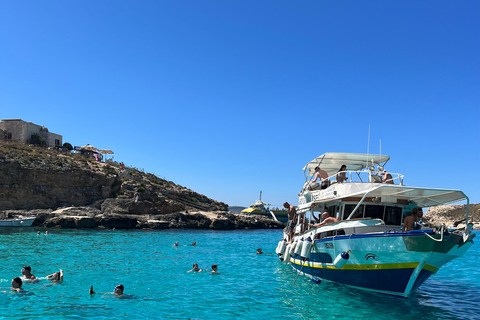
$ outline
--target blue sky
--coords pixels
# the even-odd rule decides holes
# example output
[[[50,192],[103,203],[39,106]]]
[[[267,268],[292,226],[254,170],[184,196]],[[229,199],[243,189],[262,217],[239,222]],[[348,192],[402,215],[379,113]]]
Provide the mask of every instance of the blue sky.
[[[279,206],[285,201],[295,204],[304,179],[302,168],[307,162],[326,152],[366,153],[370,126],[370,153],[378,153],[381,138],[382,153],[392,156],[386,170],[406,174],[405,185],[462,189],[474,203],[480,202],[480,1],[243,1],[48,1],[0,1],[0,119],[18,118],[43,125],[73,145],[90,145],[115,151],[114,159],[155,174],[230,205],[250,205],[263,190],[263,200]]]

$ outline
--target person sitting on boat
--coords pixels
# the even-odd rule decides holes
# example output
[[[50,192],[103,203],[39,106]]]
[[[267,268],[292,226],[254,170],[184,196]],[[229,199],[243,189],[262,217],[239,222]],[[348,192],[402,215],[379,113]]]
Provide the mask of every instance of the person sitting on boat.
[[[289,234],[289,242],[290,244],[293,238],[294,230],[296,222],[297,216],[295,207],[287,202],[286,201],[283,205],[288,211],[288,219],[287,226]]]
[[[328,173],[320,168],[321,167],[316,167],[315,170],[316,174],[315,172],[314,180],[311,182],[313,183],[320,179],[321,183],[321,189],[325,189],[326,188],[330,185],[330,181],[328,177]]]
[[[31,267],[29,266],[24,266],[21,271],[22,275],[22,278],[30,280],[36,280],[36,277],[32,274],[31,273]]]
[[[382,183],[390,184],[394,184],[393,178],[390,173],[386,172],[382,172],[381,175],[383,176]]]
[[[15,277],[15,278],[11,280],[13,281],[11,282],[12,288],[10,288],[14,291],[18,292],[22,292],[23,290],[22,285],[23,283],[20,277]]]
[[[339,183],[341,183],[349,179],[346,176],[346,172],[347,168],[346,165],[342,165],[338,172],[337,171],[336,180]]]
[[[328,212],[326,212],[322,213],[322,217],[321,215],[323,221],[320,223],[314,224],[310,224],[310,226],[316,227],[320,227],[329,224],[339,222],[339,220],[334,217],[330,217]]]
[[[403,227],[403,231],[405,232],[417,229],[421,229],[421,225],[418,223],[420,220],[418,212],[419,212],[418,208],[413,208],[411,212],[411,215],[405,217]],[[422,215],[423,217],[423,213],[422,211]]]
[[[46,278],[52,281],[52,282],[56,282],[61,283],[63,280],[64,274],[62,269],[60,269],[60,271],[49,275],[48,274]]]

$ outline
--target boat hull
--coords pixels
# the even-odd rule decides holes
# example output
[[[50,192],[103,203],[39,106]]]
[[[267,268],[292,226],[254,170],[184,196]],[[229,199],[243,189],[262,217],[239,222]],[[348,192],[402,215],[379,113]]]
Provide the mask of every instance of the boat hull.
[[[35,219],[35,217],[31,218],[17,219],[12,219],[0,220],[0,227],[30,227],[33,223]]]
[[[295,270],[307,276],[340,283],[366,290],[405,297],[410,295],[442,266],[446,263],[464,254],[473,243],[471,239],[459,244],[455,237],[446,237],[442,239],[438,234],[434,236],[423,233],[384,233],[372,235],[356,235],[327,238],[315,241],[313,250],[306,259],[296,254],[290,257],[290,263]],[[341,267],[335,267],[336,258],[343,252],[349,252],[349,260]]]

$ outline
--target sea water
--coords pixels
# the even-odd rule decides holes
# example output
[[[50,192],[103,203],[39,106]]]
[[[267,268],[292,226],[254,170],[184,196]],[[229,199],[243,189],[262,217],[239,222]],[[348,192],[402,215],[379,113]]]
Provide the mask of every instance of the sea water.
[[[49,230],[49,235],[45,234],[46,229],[28,228],[20,229],[0,228],[0,319],[238,319],[447,319],[480,319],[480,247],[477,243],[462,257],[447,264],[434,275],[409,299],[372,293],[324,281],[317,284],[296,273],[277,259],[274,252],[281,234],[281,230],[207,231],[191,230],[133,231],[107,230]],[[23,265],[31,265],[33,274],[42,279],[37,283],[24,283],[25,293],[13,293],[10,289],[11,279],[20,275]],[[60,284],[52,284],[45,276],[59,270],[64,269],[64,281]],[[212,264],[217,264],[220,275],[208,272],[190,273],[193,263],[198,263],[200,268],[210,270]],[[125,286],[125,296],[117,297],[111,294],[118,283]],[[267,254],[259,255],[254,253],[259,247]],[[90,285],[94,285],[95,295],[89,295]],[[179,247],[172,246],[178,240]],[[197,246],[190,246],[196,240]]]

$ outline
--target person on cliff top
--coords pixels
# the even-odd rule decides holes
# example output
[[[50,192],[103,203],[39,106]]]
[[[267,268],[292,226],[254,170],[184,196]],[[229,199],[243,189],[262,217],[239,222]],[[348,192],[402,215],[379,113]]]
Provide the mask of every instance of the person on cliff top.
[[[124,286],[122,284],[118,284],[120,285],[115,286],[113,293],[100,293],[103,294],[112,294],[116,296],[123,296],[124,294]],[[89,294],[91,295],[96,294],[96,293],[93,288],[93,286],[92,284],[89,290]]]
[[[60,271],[49,275],[48,274],[46,278],[53,282],[60,283],[62,283],[63,282],[64,274],[62,269],[60,269]]]
[[[33,281],[37,279],[31,272],[31,267],[29,266],[25,266],[21,269],[22,277],[22,278],[30,280],[34,280]]]
[[[297,216],[295,207],[287,202],[286,201],[283,205],[288,211],[288,221],[287,226],[289,234],[289,239],[288,243],[291,243],[293,238],[294,230],[294,229],[296,222]]]
[[[196,263],[194,264],[193,265],[193,269],[189,270],[188,273],[193,272],[197,273],[196,272],[208,271],[206,270],[200,269],[197,263]]]

